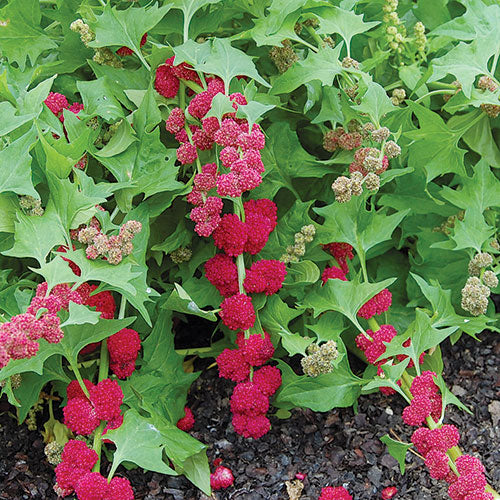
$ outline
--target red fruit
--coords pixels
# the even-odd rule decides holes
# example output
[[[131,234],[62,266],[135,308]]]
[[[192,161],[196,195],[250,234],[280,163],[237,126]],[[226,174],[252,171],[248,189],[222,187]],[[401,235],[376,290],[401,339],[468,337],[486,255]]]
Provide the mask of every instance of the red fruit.
[[[277,367],[266,365],[259,369],[254,372],[253,376],[252,381],[259,389],[263,394],[269,397],[273,395],[281,385],[282,381],[281,372]]]
[[[447,454],[441,451],[435,449],[431,449],[426,456],[425,463],[429,470],[430,476],[435,479],[445,479],[448,475],[450,471],[449,460]]]
[[[393,498],[397,493],[398,491],[396,487],[392,486],[393,487],[388,487],[382,490],[382,499],[385,500],[389,500]]]
[[[73,379],[68,385],[66,391],[68,400],[75,398],[85,398],[87,397],[83,391],[78,381]],[[82,379],[88,391],[95,385],[92,382],[86,379]]]
[[[156,71],[155,78],[154,86],[156,91],[161,95],[167,98],[172,98],[176,96],[179,90],[180,83],[178,78],[173,74],[172,67],[165,64],[158,66]]]
[[[50,92],[44,102],[50,110],[54,115],[58,116],[62,113],[63,109],[67,109],[69,106],[69,104],[66,97],[59,93]]]
[[[318,500],[352,500],[352,497],[345,488],[341,487],[327,487],[322,489],[321,494]]]
[[[264,247],[269,239],[269,235],[275,227],[275,225],[271,219],[262,214],[254,213],[250,213],[246,215],[245,223],[247,238],[244,247],[244,251],[254,255],[260,252]]]
[[[239,347],[243,357],[251,366],[260,366],[267,362],[274,354],[274,347],[270,339],[270,335],[265,331],[263,336],[260,334],[251,334],[247,339],[242,331],[237,334],[237,344]]]
[[[98,472],[89,472],[79,479],[75,486],[75,490],[78,500],[104,500],[104,495],[108,489],[108,480]]]
[[[97,416],[102,420],[109,420],[119,416],[120,414],[120,406],[123,401],[123,393],[120,386],[116,380],[104,379],[89,391],[90,393],[90,399],[95,409]]]
[[[369,319],[375,315],[379,315],[388,310],[391,305],[392,301],[392,294],[388,289],[384,289],[373,297],[360,308],[357,315],[366,319]]]
[[[235,432],[246,438],[258,439],[267,433],[270,429],[270,422],[268,418],[263,415],[249,416],[242,414],[237,413],[233,414],[232,423]]]
[[[61,456],[62,462],[71,465],[76,468],[83,469],[90,471],[97,462],[98,460],[98,456],[95,450],[89,448],[84,441],[76,440],[69,440],[65,445]]]
[[[215,286],[221,295],[225,297],[238,293],[238,274],[237,267],[233,260],[230,256],[223,254],[217,254],[205,263],[205,275],[211,284]]]
[[[323,272],[321,277],[323,284],[324,285],[328,280],[329,279],[339,279],[343,281],[347,281],[347,279],[343,270],[337,267],[333,266],[331,267],[326,267]]]
[[[283,262],[276,260],[261,260],[252,264],[251,268],[247,271],[244,286],[247,293],[264,293],[267,295],[272,295],[282,288],[284,280],[287,274],[286,267]]]
[[[247,240],[247,230],[246,223],[243,223],[236,214],[225,214],[221,219],[218,226],[213,233],[213,237],[215,246],[223,250],[228,256],[238,256],[244,251]]]
[[[250,372],[250,366],[244,359],[240,351],[238,350],[224,349],[216,359],[219,371],[219,377],[226,378],[239,383],[248,379]]]
[[[353,248],[350,244],[346,243],[337,242],[333,242],[322,246],[324,250],[334,256],[342,270],[343,270],[346,275],[349,271],[347,260],[348,259],[352,260],[354,256],[353,253]]]
[[[251,298],[243,294],[239,293],[225,299],[221,304],[221,310],[219,314],[224,324],[231,330],[247,330],[253,327],[255,322],[256,317]]]
[[[216,490],[228,488],[230,486],[234,483],[234,477],[230,469],[226,467],[222,466],[218,466],[215,470],[210,476],[210,484],[212,489]]]
[[[88,435],[92,433],[100,424],[100,420],[94,408],[88,399],[84,398],[72,398],[63,409],[64,419],[64,424],[72,431],[77,434]]]
[[[236,384],[231,399],[231,412],[242,414],[249,416],[256,416],[265,414],[269,408],[269,398],[262,393],[254,383],[250,382],[244,382]]]
[[[184,128],[185,120],[185,116],[183,110],[178,107],[174,107],[171,111],[165,123],[166,129],[169,133],[175,134]]]
[[[295,478],[301,481],[304,481],[306,479],[307,475],[303,473],[296,473]]]
[[[177,424],[176,424],[179,429],[187,432],[187,431],[191,430],[194,426],[195,421],[194,416],[190,408],[186,406],[184,410],[186,414],[182,418],[178,420]]]
[[[132,329],[125,328],[109,337],[107,341],[107,345],[111,363],[124,363],[136,360],[139,351],[141,347],[141,341],[138,332]]]
[[[117,477],[113,477],[110,482],[106,493],[102,500],[134,500],[134,493],[129,480],[125,478]]]

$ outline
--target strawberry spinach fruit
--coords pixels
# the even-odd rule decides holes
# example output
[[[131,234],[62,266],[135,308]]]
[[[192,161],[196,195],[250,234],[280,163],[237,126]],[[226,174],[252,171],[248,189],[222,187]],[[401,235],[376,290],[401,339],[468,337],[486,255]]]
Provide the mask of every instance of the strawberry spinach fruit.
[[[480,458],[460,449],[460,430],[446,420],[449,404],[470,413],[443,380],[440,344],[497,329],[493,295],[499,292],[500,123],[499,4],[492,0],[427,1],[285,0],[1,0],[0,5],[0,321],[0,378],[2,395],[15,407],[18,421],[42,432],[47,460],[55,466],[53,488],[60,497],[76,496],[79,500],[133,500],[134,486],[127,478],[127,469],[136,467],[166,475],[184,475],[205,494],[233,485],[234,475],[218,458],[210,471],[205,444],[189,435],[197,417],[186,404],[188,389],[201,372],[192,372],[193,356],[215,359],[218,374],[235,383],[226,412],[232,412],[232,431],[248,439],[266,439],[266,433],[299,406],[320,412],[355,405],[359,397],[378,390],[407,401],[402,417],[413,433],[409,444],[380,435],[404,474],[406,453],[413,446],[433,479],[447,482],[451,500],[499,500]],[[320,500],[352,499],[348,485],[324,485]],[[190,328],[189,349],[175,349],[174,337],[184,323]],[[286,488],[304,489],[303,474]],[[398,494],[396,486],[379,492],[386,499]]]

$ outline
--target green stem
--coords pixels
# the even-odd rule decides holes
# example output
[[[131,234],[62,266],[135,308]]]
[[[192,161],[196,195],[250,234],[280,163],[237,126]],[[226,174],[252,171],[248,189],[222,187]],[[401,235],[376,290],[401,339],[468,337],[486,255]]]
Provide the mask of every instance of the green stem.
[[[95,431],[93,442],[93,448],[95,452],[96,452],[98,456],[98,460],[91,471],[95,472],[100,472],[101,453],[102,447],[102,433],[106,425],[106,421],[102,421],[99,426]]]
[[[308,42],[297,36],[294,40],[302,44],[307,47],[313,51],[317,53],[318,52],[318,48]]]
[[[308,26],[305,26],[308,32],[315,41],[317,43],[318,47],[319,48],[323,47],[325,43],[321,37],[319,35],[314,29],[312,26],[306,25]]]
[[[100,4],[104,7],[106,6],[106,2],[105,4],[104,0],[98,0]]]
[[[116,216],[119,212],[120,211],[118,206],[116,206],[113,211],[110,217],[110,220],[113,221]]]
[[[75,375],[76,379],[85,395],[88,399],[90,397],[89,394],[88,390],[84,383],[78,367],[76,362],[70,361],[70,366]]]
[[[183,31],[183,41],[184,43],[188,41],[189,37],[189,29],[190,19],[184,12]]]
[[[450,90],[437,90],[431,91],[415,100],[414,103],[418,103],[420,102],[424,99],[430,96],[435,95],[450,95],[455,94],[456,91],[456,87],[454,91]]]
[[[397,81],[390,84],[384,87],[384,90],[389,91],[399,87],[404,84],[403,83],[401,80],[397,80]]]
[[[360,262],[362,270],[364,280],[367,284],[369,282],[368,277],[367,271],[366,262],[364,251],[362,252],[358,252],[358,255]]]
[[[374,332],[378,331],[380,328],[379,324],[378,323],[374,317],[371,318],[367,320],[370,327],[370,329]]]

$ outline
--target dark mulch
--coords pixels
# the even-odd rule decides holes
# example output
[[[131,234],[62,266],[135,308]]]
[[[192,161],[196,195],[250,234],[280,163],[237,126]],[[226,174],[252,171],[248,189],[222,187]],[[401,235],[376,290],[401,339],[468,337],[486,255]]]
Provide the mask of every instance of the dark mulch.
[[[408,452],[406,474],[401,476],[396,462],[388,455],[379,439],[391,429],[404,440],[409,440],[411,430],[403,424],[400,416],[404,405],[400,398],[375,394],[361,398],[357,414],[351,408],[334,410],[324,414],[295,409],[290,419],[282,421],[271,415],[273,429],[263,438],[256,441],[243,439],[236,435],[230,425],[229,398],[233,384],[218,378],[215,368],[204,373],[192,388],[189,401],[197,419],[193,435],[209,445],[209,459],[222,458],[225,464],[232,469],[236,479],[233,487],[215,494],[217,499],[271,500],[288,499],[284,482],[299,472],[307,474],[302,500],[317,499],[321,488],[327,485],[346,485],[356,500],[380,498],[380,491],[387,486],[397,486],[399,500],[438,500],[447,498],[445,483],[431,480],[419,458]],[[500,430],[499,426],[500,386],[500,345],[497,334],[489,333],[482,336],[482,343],[464,337],[456,346],[444,345],[445,378],[455,394],[475,411],[472,416],[451,408],[448,412],[447,421],[458,426],[462,433],[461,446],[466,451],[480,456],[488,471],[491,484],[500,488]],[[28,431],[25,425],[17,427],[15,421],[3,413],[0,417],[0,499],[56,499],[51,489],[53,476],[52,469],[44,459],[43,446],[39,433]],[[196,500],[206,498],[198,493],[185,478],[171,477],[134,470],[126,473],[133,483],[137,499]],[[5,402],[0,409],[6,410]]]

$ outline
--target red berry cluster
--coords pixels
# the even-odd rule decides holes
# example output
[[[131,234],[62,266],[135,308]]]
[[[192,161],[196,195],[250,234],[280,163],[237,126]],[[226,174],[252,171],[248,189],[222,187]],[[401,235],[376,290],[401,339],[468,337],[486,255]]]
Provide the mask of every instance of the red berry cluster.
[[[121,379],[128,377],[134,372],[136,359],[141,346],[141,341],[138,332],[132,329],[125,328],[107,338],[107,344],[110,360],[110,368],[117,377]]]
[[[123,401],[123,393],[121,388],[116,380],[104,379],[96,385],[86,379],[84,382],[90,397],[87,397],[77,381],[72,381],[68,386],[67,391],[68,403],[63,409],[65,425],[76,434],[89,435],[100,425],[101,421],[108,421],[105,430],[118,428],[123,423],[123,416],[121,413],[120,407]]]
[[[247,438],[251,437],[255,439],[260,438],[270,430],[270,423],[265,415],[269,408],[269,398],[274,394],[281,384],[281,373],[279,369],[269,365],[263,366],[274,355],[274,348],[268,333],[250,335],[246,338],[243,332],[239,332],[237,336],[238,349],[225,349],[217,358],[217,362],[220,376],[237,382],[231,398],[231,410],[233,414],[233,427],[237,433]],[[262,366],[262,367],[253,372],[253,367]]]
[[[0,368],[6,366],[11,359],[21,359],[34,357],[39,349],[39,340],[43,338],[50,343],[57,343],[61,341],[64,335],[60,327],[60,319],[56,314],[62,309],[68,309],[70,301],[82,305],[82,299],[79,293],[73,290],[66,284],[57,285],[47,294],[48,286],[46,281],[38,286],[35,294],[26,312],[12,317],[10,321],[0,324]]]
[[[210,485],[213,490],[225,489],[231,486],[234,482],[234,477],[232,471],[228,468],[221,465],[217,465],[215,471],[210,474]],[[215,463],[219,463],[219,459],[213,462]]]
[[[353,248],[350,244],[341,242],[333,242],[328,244],[322,245],[323,250],[331,254],[337,261],[344,274],[348,274],[349,270],[347,259],[352,260],[354,257]]]
[[[326,487],[322,489],[320,496],[318,500],[352,500],[352,497],[347,490],[343,487]]]
[[[450,483],[448,492],[452,500],[493,500],[493,495],[485,492],[486,482],[484,467],[479,459],[469,455],[461,455],[454,461],[459,477],[450,469],[450,460],[447,454],[448,450],[458,445],[460,437],[458,429],[452,425],[446,424],[438,428],[432,429],[421,427],[414,431],[411,439],[416,448],[424,457],[431,476],[436,479],[443,479]]]
[[[413,381],[410,389],[413,396],[410,405],[403,410],[403,419],[408,425],[415,426],[419,426],[425,421],[427,417],[432,417],[435,422],[439,421],[441,417],[442,407],[442,399],[440,393],[439,387],[435,384],[434,380],[436,373],[429,371],[424,371],[421,375],[416,377]]]
[[[55,470],[56,476],[56,483],[54,486],[54,490],[59,496],[64,497],[76,492],[78,500],[134,500],[134,494],[129,481],[124,478],[116,477],[112,478],[110,482],[97,472],[90,472],[98,460],[98,455],[93,449],[89,449],[84,441],[74,440],[70,440],[66,444],[62,453],[62,459],[61,463],[57,465]]]
[[[185,413],[184,417],[178,420],[177,424],[176,424],[179,429],[184,431],[186,432],[190,430],[194,427],[195,419],[191,409],[190,408],[186,406],[184,409]]]
[[[120,56],[130,56],[133,54],[133,50],[125,46],[123,46],[116,50],[116,54]],[[147,41],[148,34],[146,33],[145,32],[140,41],[140,49],[144,46]]]
[[[193,70],[191,66],[185,63],[178,65],[173,65],[175,57],[173,56],[166,60],[165,63],[159,66],[156,71],[154,86],[157,92],[161,95],[167,98],[174,98],[177,94],[179,90],[181,80],[191,81],[201,86],[201,81],[197,73]]]
[[[382,490],[381,494],[382,500],[389,500],[393,498],[397,493],[398,491],[396,487],[392,486],[391,487],[387,487]]]
[[[64,123],[64,119],[63,110],[66,109],[77,115],[81,111],[85,108],[82,103],[76,102],[70,105],[67,99],[64,95],[59,93],[49,92],[48,97],[43,101],[46,105],[54,115],[58,117],[61,122]]]
[[[358,172],[362,173],[364,177],[369,173],[364,165],[366,157],[371,154],[378,156],[380,153],[380,151],[374,148],[366,147],[357,150],[354,155],[354,161],[350,164],[349,169],[349,173]],[[389,163],[388,157],[385,154],[383,157],[381,166],[375,170],[375,174],[379,175],[388,169]]]

